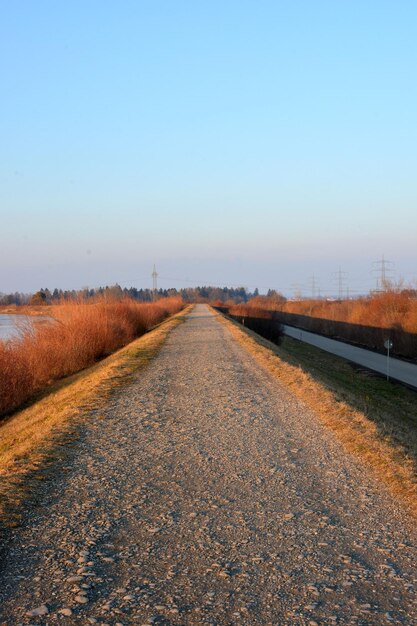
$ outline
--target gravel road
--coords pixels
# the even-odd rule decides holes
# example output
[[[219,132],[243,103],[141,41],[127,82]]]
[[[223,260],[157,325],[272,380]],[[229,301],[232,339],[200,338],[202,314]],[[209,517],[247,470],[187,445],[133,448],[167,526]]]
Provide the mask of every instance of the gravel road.
[[[205,305],[198,305],[182,324],[173,331],[158,356],[130,384],[111,397],[103,414],[92,411],[76,445],[68,449],[67,457],[37,489],[37,503],[28,504],[23,526],[12,531],[1,553],[0,594],[0,625],[32,624],[187,625],[417,624],[415,593],[415,532],[412,521],[358,463],[347,455],[333,437],[304,406],[287,392],[238,344]]]

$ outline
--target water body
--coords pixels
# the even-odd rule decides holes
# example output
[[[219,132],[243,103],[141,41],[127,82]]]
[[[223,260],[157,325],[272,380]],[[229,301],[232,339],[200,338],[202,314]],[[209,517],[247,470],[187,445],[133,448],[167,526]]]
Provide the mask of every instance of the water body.
[[[28,327],[32,327],[34,323],[41,321],[43,322],[49,318],[45,316],[37,316],[35,317],[23,315],[7,314],[0,314],[0,341],[2,341],[17,337],[21,334],[22,330]]]

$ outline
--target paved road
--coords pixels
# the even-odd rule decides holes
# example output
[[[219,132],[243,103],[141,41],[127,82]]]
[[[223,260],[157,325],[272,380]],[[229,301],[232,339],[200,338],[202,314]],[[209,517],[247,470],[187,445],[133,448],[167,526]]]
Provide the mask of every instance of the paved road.
[[[283,325],[284,333],[289,336],[320,348],[326,351],[349,360],[355,363],[362,365],[367,368],[386,375],[387,373],[387,356],[368,350],[356,347],[346,343],[328,338],[318,334],[309,332],[292,326]],[[417,388],[417,365],[395,358],[390,357],[389,362],[389,376],[394,379],[400,381]]]
[[[56,469],[55,478],[41,484],[36,503],[28,507],[24,527],[14,530],[2,554],[0,581],[1,624],[84,624],[244,625],[417,624],[412,584],[415,580],[415,532],[412,522],[345,452],[309,411],[268,375],[202,304],[170,336],[162,351],[131,385],[110,400],[104,413],[92,413],[78,444],[69,450],[64,466]]]

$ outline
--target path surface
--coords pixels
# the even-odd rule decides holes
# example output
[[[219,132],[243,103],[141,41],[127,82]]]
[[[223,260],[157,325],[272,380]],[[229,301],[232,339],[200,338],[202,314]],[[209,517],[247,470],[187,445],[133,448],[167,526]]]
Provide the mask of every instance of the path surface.
[[[384,375],[388,373],[391,378],[417,388],[417,365],[400,359],[394,358],[390,356],[388,365],[387,360],[387,356],[373,351],[357,347],[347,343],[329,338],[292,326],[282,325],[285,334],[291,337],[304,342],[368,368]]]
[[[159,355],[131,384],[110,400],[104,413],[92,414],[79,443],[71,450],[68,464],[41,486],[37,504],[28,509],[24,526],[14,531],[2,556],[0,580],[1,625],[37,624],[165,624],[188,625],[415,624],[413,524],[359,465],[352,461],[313,415],[266,373],[202,304],[171,335]],[[48,614],[27,616],[30,611]]]

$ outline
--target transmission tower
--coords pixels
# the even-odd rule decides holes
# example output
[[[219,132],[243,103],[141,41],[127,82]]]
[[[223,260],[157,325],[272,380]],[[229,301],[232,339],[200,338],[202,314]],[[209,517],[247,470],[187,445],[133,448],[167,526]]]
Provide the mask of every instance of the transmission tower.
[[[319,290],[319,286],[316,278],[314,274],[313,272],[313,274],[310,278],[311,292],[311,296],[313,300],[316,299],[317,295],[317,293]]]
[[[291,286],[291,287],[293,291],[293,296],[294,300],[298,301],[302,299],[302,286],[298,283],[293,283]]]
[[[338,289],[338,300],[342,300],[345,289],[347,294],[349,290],[349,289],[347,285],[348,273],[344,271],[343,272],[339,266],[339,269],[334,275],[335,280],[337,281]]]
[[[394,269],[394,263],[385,259],[383,254],[381,260],[375,261],[373,271],[376,275],[376,292],[381,292],[386,291],[389,285]]]
[[[158,274],[156,270],[155,263],[154,265],[152,275],[152,298],[154,302],[156,300],[157,288],[157,282]]]

